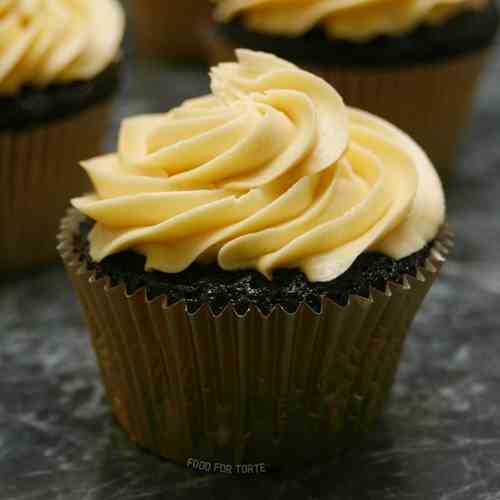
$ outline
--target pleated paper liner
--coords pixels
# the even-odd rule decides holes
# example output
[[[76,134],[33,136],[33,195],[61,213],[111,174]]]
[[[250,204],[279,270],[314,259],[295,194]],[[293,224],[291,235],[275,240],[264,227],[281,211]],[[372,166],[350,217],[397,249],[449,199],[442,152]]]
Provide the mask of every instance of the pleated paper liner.
[[[72,245],[81,217],[71,209],[62,223],[58,248],[83,306],[103,379],[115,415],[132,440],[148,450],[184,465],[191,458],[227,464],[250,464],[263,463],[274,466],[296,465],[322,461],[336,455],[366,433],[380,414],[394,379],[408,328],[447,255],[452,240],[446,227],[441,231],[424,267],[419,269],[416,277],[404,276],[403,284],[388,283],[385,293],[372,289],[369,299],[353,296],[344,308],[325,298],[320,314],[303,305],[292,315],[278,306],[267,317],[254,307],[242,317],[229,307],[216,316],[205,306],[195,313],[187,313],[184,302],[169,305],[165,296],[149,301],[144,288],[129,296],[124,285],[111,286],[108,278],[98,279],[80,260]]]
[[[102,101],[89,109],[58,121],[21,131],[0,131],[0,272],[12,271],[57,260],[57,253],[54,244],[61,218],[64,214],[70,198],[90,189],[86,176],[78,161],[94,156],[99,153],[110,113],[110,102]]]
[[[430,157],[443,180],[448,179],[456,163],[456,158],[470,114],[473,100],[476,93],[480,76],[490,49],[484,49],[465,56],[451,58],[444,61],[398,67],[372,68],[368,67],[350,68],[335,65],[303,64],[298,65],[330,82],[343,98],[347,105],[362,109],[386,119],[406,132],[421,145]],[[211,65],[234,59],[234,51],[237,47],[215,29],[208,29],[203,33]]]
[[[211,0],[128,0],[133,4],[131,10],[134,19],[137,38],[139,46],[145,53],[178,61],[189,60],[205,60],[206,52],[201,33],[205,26],[211,21]]]

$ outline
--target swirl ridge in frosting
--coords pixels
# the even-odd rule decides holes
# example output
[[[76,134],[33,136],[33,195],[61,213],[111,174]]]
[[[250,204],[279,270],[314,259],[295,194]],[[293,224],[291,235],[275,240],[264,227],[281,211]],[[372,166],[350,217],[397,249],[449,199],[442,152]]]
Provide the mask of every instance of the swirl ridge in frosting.
[[[117,0],[0,0],[0,94],[13,94],[26,85],[42,87],[55,83],[64,83],[93,78],[106,68],[117,56],[124,32],[125,18],[123,10]]]
[[[444,196],[438,176],[424,153],[408,136],[383,120],[361,111],[347,108],[338,93],[323,80],[270,54],[238,49],[238,62],[221,64],[211,70],[212,95],[188,100],[168,113],[127,118],[122,124],[117,152],[82,163],[95,187],[95,193],[71,200],[74,206],[96,222],[89,236],[91,257],[97,262],[112,254],[131,249],[146,256],[146,269],[174,273],[182,271],[195,261],[206,262],[217,261],[221,268],[228,270],[254,268],[270,278],[276,268],[301,268],[310,281],[330,281],[345,272],[359,255],[370,250],[377,250],[395,258],[402,258],[419,250],[435,237],[445,218]]]
[[[380,35],[399,35],[410,31],[422,24],[441,24],[453,16],[468,10],[479,10],[487,7],[489,0],[215,0],[217,6],[215,12],[216,19],[224,22],[241,15],[243,22],[249,29],[259,32],[293,37],[303,35],[317,25],[322,25],[327,33],[333,37],[353,41],[365,41]]]

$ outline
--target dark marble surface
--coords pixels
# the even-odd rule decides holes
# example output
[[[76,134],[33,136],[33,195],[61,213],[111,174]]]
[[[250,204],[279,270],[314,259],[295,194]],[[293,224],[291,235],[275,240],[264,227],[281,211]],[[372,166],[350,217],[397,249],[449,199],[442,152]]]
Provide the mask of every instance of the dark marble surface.
[[[500,91],[498,85],[500,46],[483,83],[456,178],[448,185],[449,215],[457,234],[456,247],[440,281],[436,285],[412,329],[390,405],[364,449],[342,463],[310,468],[294,475],[272,475],[247,478],[199,475],[136,450],[114,423],[104,396],[80,310],[62,269],[57,265],[38,272],[2,279],[0,286],[0,500],[153,500],[166,498],[212,499],[389,500],[500,500],[500,269],[499,263],[500,229]],[[130,72],[115,114],[115,128],[124,115],[169,108],[184,98],[205,92],[207,81],[205,69],[159,67],[153,63],[140,63]]]

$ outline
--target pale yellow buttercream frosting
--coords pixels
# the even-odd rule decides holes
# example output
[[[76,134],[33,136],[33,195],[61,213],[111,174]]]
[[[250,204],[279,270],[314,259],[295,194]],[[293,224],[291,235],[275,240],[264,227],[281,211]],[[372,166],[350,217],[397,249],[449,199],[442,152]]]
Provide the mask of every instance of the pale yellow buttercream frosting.
[[[117,56],[124,31],[125,19],[123,9],[117,0],[0,0],[0,94],[13,94],[25,85],[38,86],[90,79],[105,69]]]
[[[364,41],[381,34],[398,35],[409,31],[421,24],[439,24],[453,16],[470,9],[482,9],[487,5],[489,0],[215,0],[217,4],[215,15],[219,21],[227,21],[241,14],[244,24],[250,29],[260,32],[290,36],[300,36],[320,23],[331,36],[347,40]]]
[[[221,64],[211,70],[212,95],[186,101],[179,107],[165,114],[146,115],[128,119],[121,125],[118,152],[82,163],[95,187],[95,193],[72,200],[75,207],[97,222],[90,234],[91,257],[96,261],[129,248],[146,256],[146,269],[174,273],[184,270],[194,261],[216,261],[225,270],[253,268],[271,278],[274,268],[301,268],[310,281],[329,281],[344,273],[359,255],[374,249],[397,259],[413,254],[435,237],[445,218],[444,196],[438,176],[426,155],[407,135],[383,120],[362,111],[347,108],[336,91],[325,81],[273,55],[245,50],[237,50],[238,62]]]

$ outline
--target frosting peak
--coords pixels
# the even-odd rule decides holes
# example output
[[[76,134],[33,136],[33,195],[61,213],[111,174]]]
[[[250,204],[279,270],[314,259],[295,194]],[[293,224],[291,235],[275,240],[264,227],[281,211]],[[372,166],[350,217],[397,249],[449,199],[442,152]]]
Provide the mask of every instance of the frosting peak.
[[[363,41],[382,34],[397,35],[410,31],[420,24],[440,24],[453,16],[467,10],[485,8],[490,0],[217,0],[216,18],[221,21],[227,21],[238,15],[242,15],[244,24],[252,30],[287,36],[300,36],[319,24],[323,25],[327,33],[337,38],[358,41]]]
[[[337,92],[323,80],[269,54],[239,50],[237,63],[221,64],[211,70],[212,95],[189,100],[170,112],[127,119],[121,126],[118,153],[87,161],[83,164],[94,184],[97,193],[72,200],[74,206],[97,222],[90,234],[91,256],[96,262],[116,252],[132,249],[146,256],[146,269],[173,273],[182,271],[195,261],[217,261],[223,269],[255,268],[270,278],[274,269],[282,267],[300,267],[311,281],[328,281],[342,274],[360,254],[368,250],[380,250],[398,259],[417,251],[435,236],[444,219],[444,198],[438,177],[426,156],[412,140],[389,123],[363,112],[346,108]]]
[[[117,55],[123,35],[125,20],[123,11],[117,0],[0,0],[0,94],[13,94],[24,85],[42,86],[92,78],[105,69]]]

